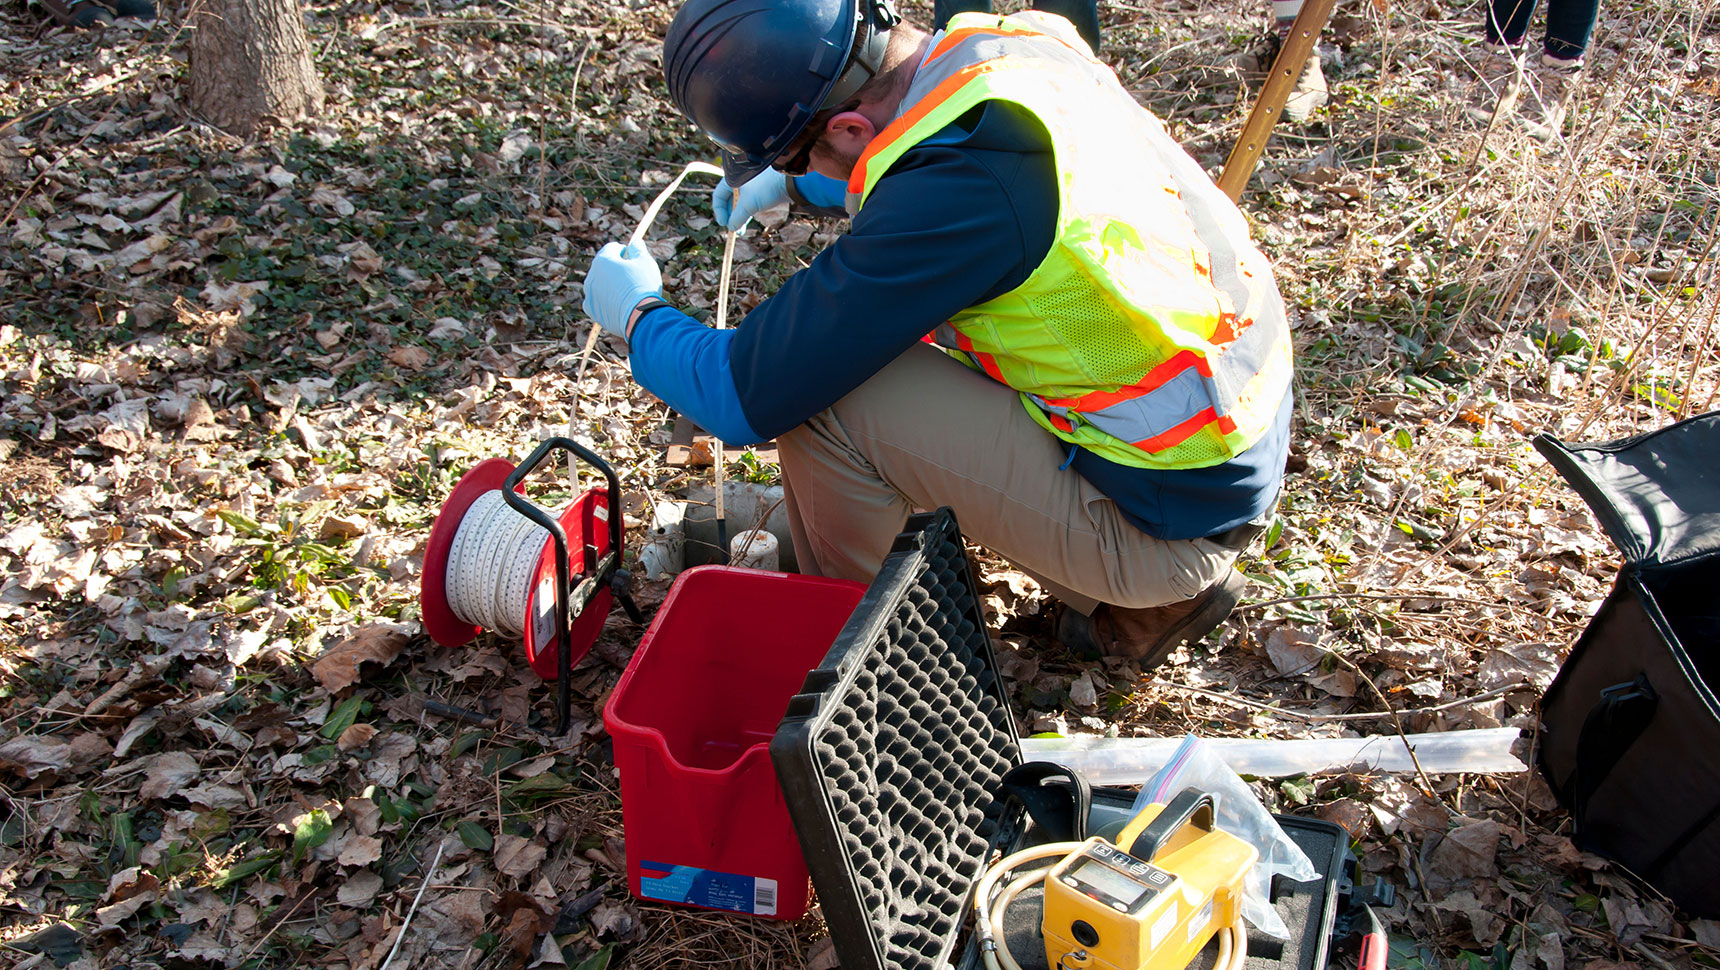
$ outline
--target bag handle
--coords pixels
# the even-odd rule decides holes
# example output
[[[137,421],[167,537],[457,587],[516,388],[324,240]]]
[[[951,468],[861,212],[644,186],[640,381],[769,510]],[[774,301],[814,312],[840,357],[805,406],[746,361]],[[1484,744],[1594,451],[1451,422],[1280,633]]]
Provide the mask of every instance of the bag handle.
[[[1644,672],[1632,681],[1613,685],[1600,691],[1600,700],[1586,716],[1578,738],[1575,765],[1569,784],[1571,812],[1580,827],[1586,819],[1589,800],[1627,751],[1646,730],[1657,709],[1658,697]]]
[[[1085,776],[1066,766],[1046,761],[1034,761],[1011,768],[1001,779],[1001,787],[1006,798],[1020,803],[1034,822],[1047,831],[1051,841],[1084,841],[1087,836],[1087,828],[1091,807],[1091,788]]]

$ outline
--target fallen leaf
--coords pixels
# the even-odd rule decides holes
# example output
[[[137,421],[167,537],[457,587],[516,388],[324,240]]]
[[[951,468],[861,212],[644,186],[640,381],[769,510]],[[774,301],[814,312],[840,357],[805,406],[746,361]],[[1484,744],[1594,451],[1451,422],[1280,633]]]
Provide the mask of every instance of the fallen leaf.
[[[1089,709],[1096,707],[1098,698],[1096,688],[1091,679],[1091,672],[1084,672],[1071,683],[1068,692],[1071,703],[1078,708]]]
[[[1443,840],[1430,852],[1429,865],[1432,872],[1452,880],[1482,877],[1494,872],[1499,839],[1503,828],[1500,824],[1491,820],[1479,820],[1462,825],[1448,832]]]
[[[522,906],[514,911],[502,933],[501,945],[513,954],[515,960],[523,962],[530,957],[536,939],[545,929],[546,917],[533,907]]]
[[[115,903],[97,908],[95,912],[98,924],[103,928],[116,928],[144,907],[155,900],[156,892],[144,892]]]
[[[69,760],[72,765],[81,767],[91,765],[101,761],[112,754],[113,746],[101,735],[95,732],[85,732],[72,739],[69,746]]]
[[[377,733],[375,726],[359,723],[351,725],[341,732],[337,741],[338,748],[342,751],[350,752],[365,747]]]
[[[590,916],[590,920],[594,931],[597,935],[608,935],[618,940],[625,940],[632,936],[639,928],[639,919],[636,910],[628,902],[606,901],[594,908]]]
[[[228,786],[209,784],[204,784],[185,789],[182,794],[190,804],[201,806],[211,809],[233,809],[246,806],[249,802],[241,790]]]
[[[153,757],[138,796],[144,800],[163,799],[182,792],[199,776],[200,766],[193,756],[184,751],[169,751]]]
[[[342,905],[356,909],[363,909],[369,906],[383,886],[383,878],[379,875],[367,869],[356,872],[345,881],[337,891],[336,898]]]
[[[66,742],[25,735],[20,735],[0,744],[0,767],[12,771],[30,780],[43,772],[63,770],[68,766],[72,746]]]
[[[153,893],[159,889],[160,882],[157,876],[135,865],[113,875],[110,879],[104,902],[121,902],[144,893]]]
[[[396,347],[387,354],[387,359],[400,366],[412,371],[421,370],[431,362],[432,356],[423,348],[412,345],[405,345]]]
[[[1434,909],[1463,916],[1468,921],[1470,934],[1477,945],[1483,948],[1490,948],[1502,935],[1506,926],[1506,922],[1489,907],[1480,901],[1473,891],[1465,889],[1442,896],[1432,901]]]
[[[46,955],[56,967],[67,967],[80,960],[84,955],[82,935],[70,925],[65,923],[58,923],[10,941],[7,946],[13,949]]]
[[[1368,834],[1373,817],[1367,806],[1353,798],[1343,798],[1320,807],[1316,814],[1321,818],[1342,826],[1352,840],[1359,840]]]
[[[332,514],[324,519],[319,530],[319,538],[323,540],[356,538],[365,534],[370,526],[362,517],[354,515],[348,516]]]
[[[1317,636],[1298,629],[1286,626],[1278,626],[1268,637],[1265,648],[1271,662],[1281,676],[1292,676],[1311,669],[1319,663],[1322,653],[1315,645],[1318,641]]]
[[[502,835],[495,841],[494,862],[496,869],[503,874],[520,879],[528,877],[540,866],[547,854],[546,848],[520,836]]]
[[[385,623],[375,623],[361,628],[326,652],[312,664],[312,673],[323,687],[332,693],[339,693],[360,679],[360,666],[368,662],[386,665],[398,656],[409,637],[396,626]]]
[[[366,866],[381,859],[382,841],[378,838],[354,833],[347,838],[337,860],[342,866]]]
[[[1671,913],[1666,907],[1653,900],[1638,900],[1611,894],[1602,900],[1602,908],[1606,915],[1608,925],[1622,946],[1630,947],[1642,941],[1645,933],[1656,932],[1664,935],[1670,929]]]

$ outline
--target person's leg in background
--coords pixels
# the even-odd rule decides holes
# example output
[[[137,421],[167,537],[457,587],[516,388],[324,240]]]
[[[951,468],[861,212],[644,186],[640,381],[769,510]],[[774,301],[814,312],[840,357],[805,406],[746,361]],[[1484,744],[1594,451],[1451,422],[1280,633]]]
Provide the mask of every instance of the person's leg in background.
[[[1031,5],[1033,9],[1061,16],[1070,21],[1095,54],[1099,51],[1100,43],[1100,31],[1097,10],[1097,0],[1033,0]]]
[[[1283,117],[1294,123],[1304,123],[1315,110],[1327,104],[1329,97],[1318,51],[1311,51],[1301,71],[1296,87],[1286,101],[1283,110]],[[1303,5],[1302,0],[1270,0],[1280,51]],[[1263,68],[1270,70],[1272,64],[1265,64]]]
[[[1586,52],[1598,14],[1598,0],[1548,0],[1546,31],[1541,55],[1538,59],[1531,110],[1523,120],[1528,133],[1539,140],[1551,142],[1560,135],[1583,68]]]
[[[1598,0],[1549,0],[1542,63],[1563,69],[1574,69],[1581,66],[1598,16]]]
[[[990,0],[934,0],[934,28],[941,30],[945,28],[952,17],[960,13],[987,13],[991,11]]]
[[[1120,653],[1154,664],[1177,646],[1153,631],[1192,632],[1196,640],[1226,615],[1243,583],[1232,567],[1238,552],[1206,539],[1165,541],[1151,537],[1125,521],[1114,503],[1074,471],[1060,470],[1068,447],[1034,422],[1022,406],[1018,393],[928,346],[916,345],[854,392],[777,440],[799,569],[807,573],[869,582],[911,512],[951,505],[965,535],[1035,577],[1067,606],[1085,616],[1106,603],[1121,620],[1110,639],[1130,641]],[[1199,624],[1203,609],[1212,622]]]
[[[1527,33],[1529,21],[1538,0],[1489,0],[1485,26],[1485,37],[1489,46],[1514,50],[1522,46]]]
[[[1097,12],[1097,0],[1033,0],[1031,8],[1061,16],[1070,21],[1095,53],[1099,50],[1100,34]],[[954,14],[970,12],[991,12],[990,0],[934,0],[934,21],[937,29],[943,29]]]

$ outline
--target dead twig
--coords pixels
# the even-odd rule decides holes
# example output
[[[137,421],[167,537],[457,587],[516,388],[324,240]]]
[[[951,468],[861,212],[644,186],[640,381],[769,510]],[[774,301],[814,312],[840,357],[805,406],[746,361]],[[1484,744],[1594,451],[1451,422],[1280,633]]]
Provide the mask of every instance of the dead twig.
[[[1392,719],[1395,728],[1416,770],[1417,777],[1421,780],[1426,795],[1435,799],[1452,814],[1457,814],[1451,806],[1446,804],[1435,788],[1419,761],[1413,745],[1408,741],[1407,732],[1397,711],[1371,677],[1357,664],[1337,651],[1321,647],[1322,651],[1349,668],[1369,686]]]
[[[426,871],[419,889],[402,923],[394,943],[379,970],[387,970],[396,955],[425,892],[430,884],[430,878],[438,866],[443,855],[445,841],[439,841],[434,859]]]

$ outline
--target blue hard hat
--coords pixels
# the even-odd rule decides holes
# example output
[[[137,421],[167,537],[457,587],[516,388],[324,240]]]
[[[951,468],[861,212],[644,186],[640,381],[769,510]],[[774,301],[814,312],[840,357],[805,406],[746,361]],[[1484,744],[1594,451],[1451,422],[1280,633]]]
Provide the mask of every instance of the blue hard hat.
[[[689,0],[676,14],[664,41],[663,65],[670,95],[677,107],[721,147],[726,180],[737,187],[765,169],[787,149],[819,110],[843,103],[878,71],[884,54],[887,30],[900,20],[890,0]]]

